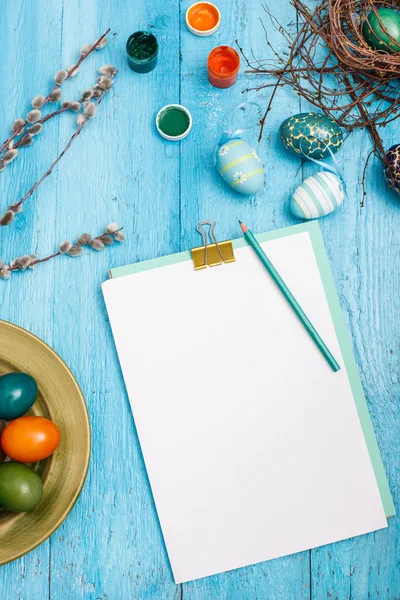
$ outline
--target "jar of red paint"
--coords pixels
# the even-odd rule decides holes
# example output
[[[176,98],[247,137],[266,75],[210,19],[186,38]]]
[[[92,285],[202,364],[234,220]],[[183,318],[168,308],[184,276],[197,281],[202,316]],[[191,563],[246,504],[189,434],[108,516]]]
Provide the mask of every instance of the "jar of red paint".
[[[240,65],[240,59],[236,50],[228,46],[218,46],[211,51],[208,58],[208,79],[213,86],[220,88],[227,88],[233,85],[237,79]]]

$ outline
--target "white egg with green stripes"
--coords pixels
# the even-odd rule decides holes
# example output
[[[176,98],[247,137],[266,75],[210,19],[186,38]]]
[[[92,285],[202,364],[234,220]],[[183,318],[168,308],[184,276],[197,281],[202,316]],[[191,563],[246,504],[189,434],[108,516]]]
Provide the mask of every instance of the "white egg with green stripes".
[[[216,167],[223,178],[234,191],[247,195],[256,194],[263,187],[264,181],[264,167],[256,151],[252,148],[248,142],[238,138],[234,138],[222,144],[216,151]]]
[[[303,183],[296,189],[290,200],[290,210],[294,216],[303,219],[315,219],[330,214],[342,204],[345,195],[345,191],[341,180],[338,175],[326,171],[322,171],[305,179]]]

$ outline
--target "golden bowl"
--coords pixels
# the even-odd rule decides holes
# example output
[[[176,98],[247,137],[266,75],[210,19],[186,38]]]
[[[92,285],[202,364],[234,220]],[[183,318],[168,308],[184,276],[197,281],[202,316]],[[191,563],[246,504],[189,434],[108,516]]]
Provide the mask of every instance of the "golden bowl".
[[[0,509],[0,566],[16,559],[31,551],[49,537],[63,522],[73,507],[82,489],[87,473],[90,457],[91,435],[88,413],[82,393],[73,375],[63,361],[51,348],[38,338],[24,329],[0,320],[0,375],[10,372],[19,371],[29,373],[36,381],[39,389],[37,400],[28,414],[43,416],[55,422],[61,433],[60,445],[52,456],[31,466],[40,474],[44,487],[42,500],[32,511],[18,514]]]

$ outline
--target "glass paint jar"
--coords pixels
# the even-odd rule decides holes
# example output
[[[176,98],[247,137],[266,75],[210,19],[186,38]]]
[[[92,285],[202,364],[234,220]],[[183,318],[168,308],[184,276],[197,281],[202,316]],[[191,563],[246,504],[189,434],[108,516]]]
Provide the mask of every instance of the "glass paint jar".
[[[134,33],[128,38],[126,46],[128,64],[133,71],[140,73],[147,73],[153,70],[157,64],[158,50],[158,43],[156,38],[152,33],[145,31],[139,31]]]
[[[240,65],[240,58],[236,50],[228,46],[218,46],[211,51],[208,58],[208,79],[213,86],[220,88],[227,88],[231,86],[236,82]]]

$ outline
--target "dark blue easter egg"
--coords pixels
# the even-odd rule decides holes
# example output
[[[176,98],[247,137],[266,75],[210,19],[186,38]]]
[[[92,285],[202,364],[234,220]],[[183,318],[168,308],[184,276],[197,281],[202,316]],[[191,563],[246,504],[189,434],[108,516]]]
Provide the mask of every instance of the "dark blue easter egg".
[[[0,377],[0,419],[11,420],[19,417],[23,415],[31,408],[35,401],[37,396],[38,390],[36,382],[31,376],[25,373],[17,372],[6,374]]]
[[[386,155],[386,159],[390,167],[390,169],[386,163],[384,169],[384,175],[386,183],[390,187],[400,195],[400,144],[395,144],[387,151]]]
[[[319,160],[330,156],[330,151],[334,154],[339,150],[343,143],[343,134],[341,129],[333,119],[328,117],[323,114],[310,112],[308,113],[301,113],[290,117],[283,122],[280,128],[280,138],[285,147],[299,154]]]

